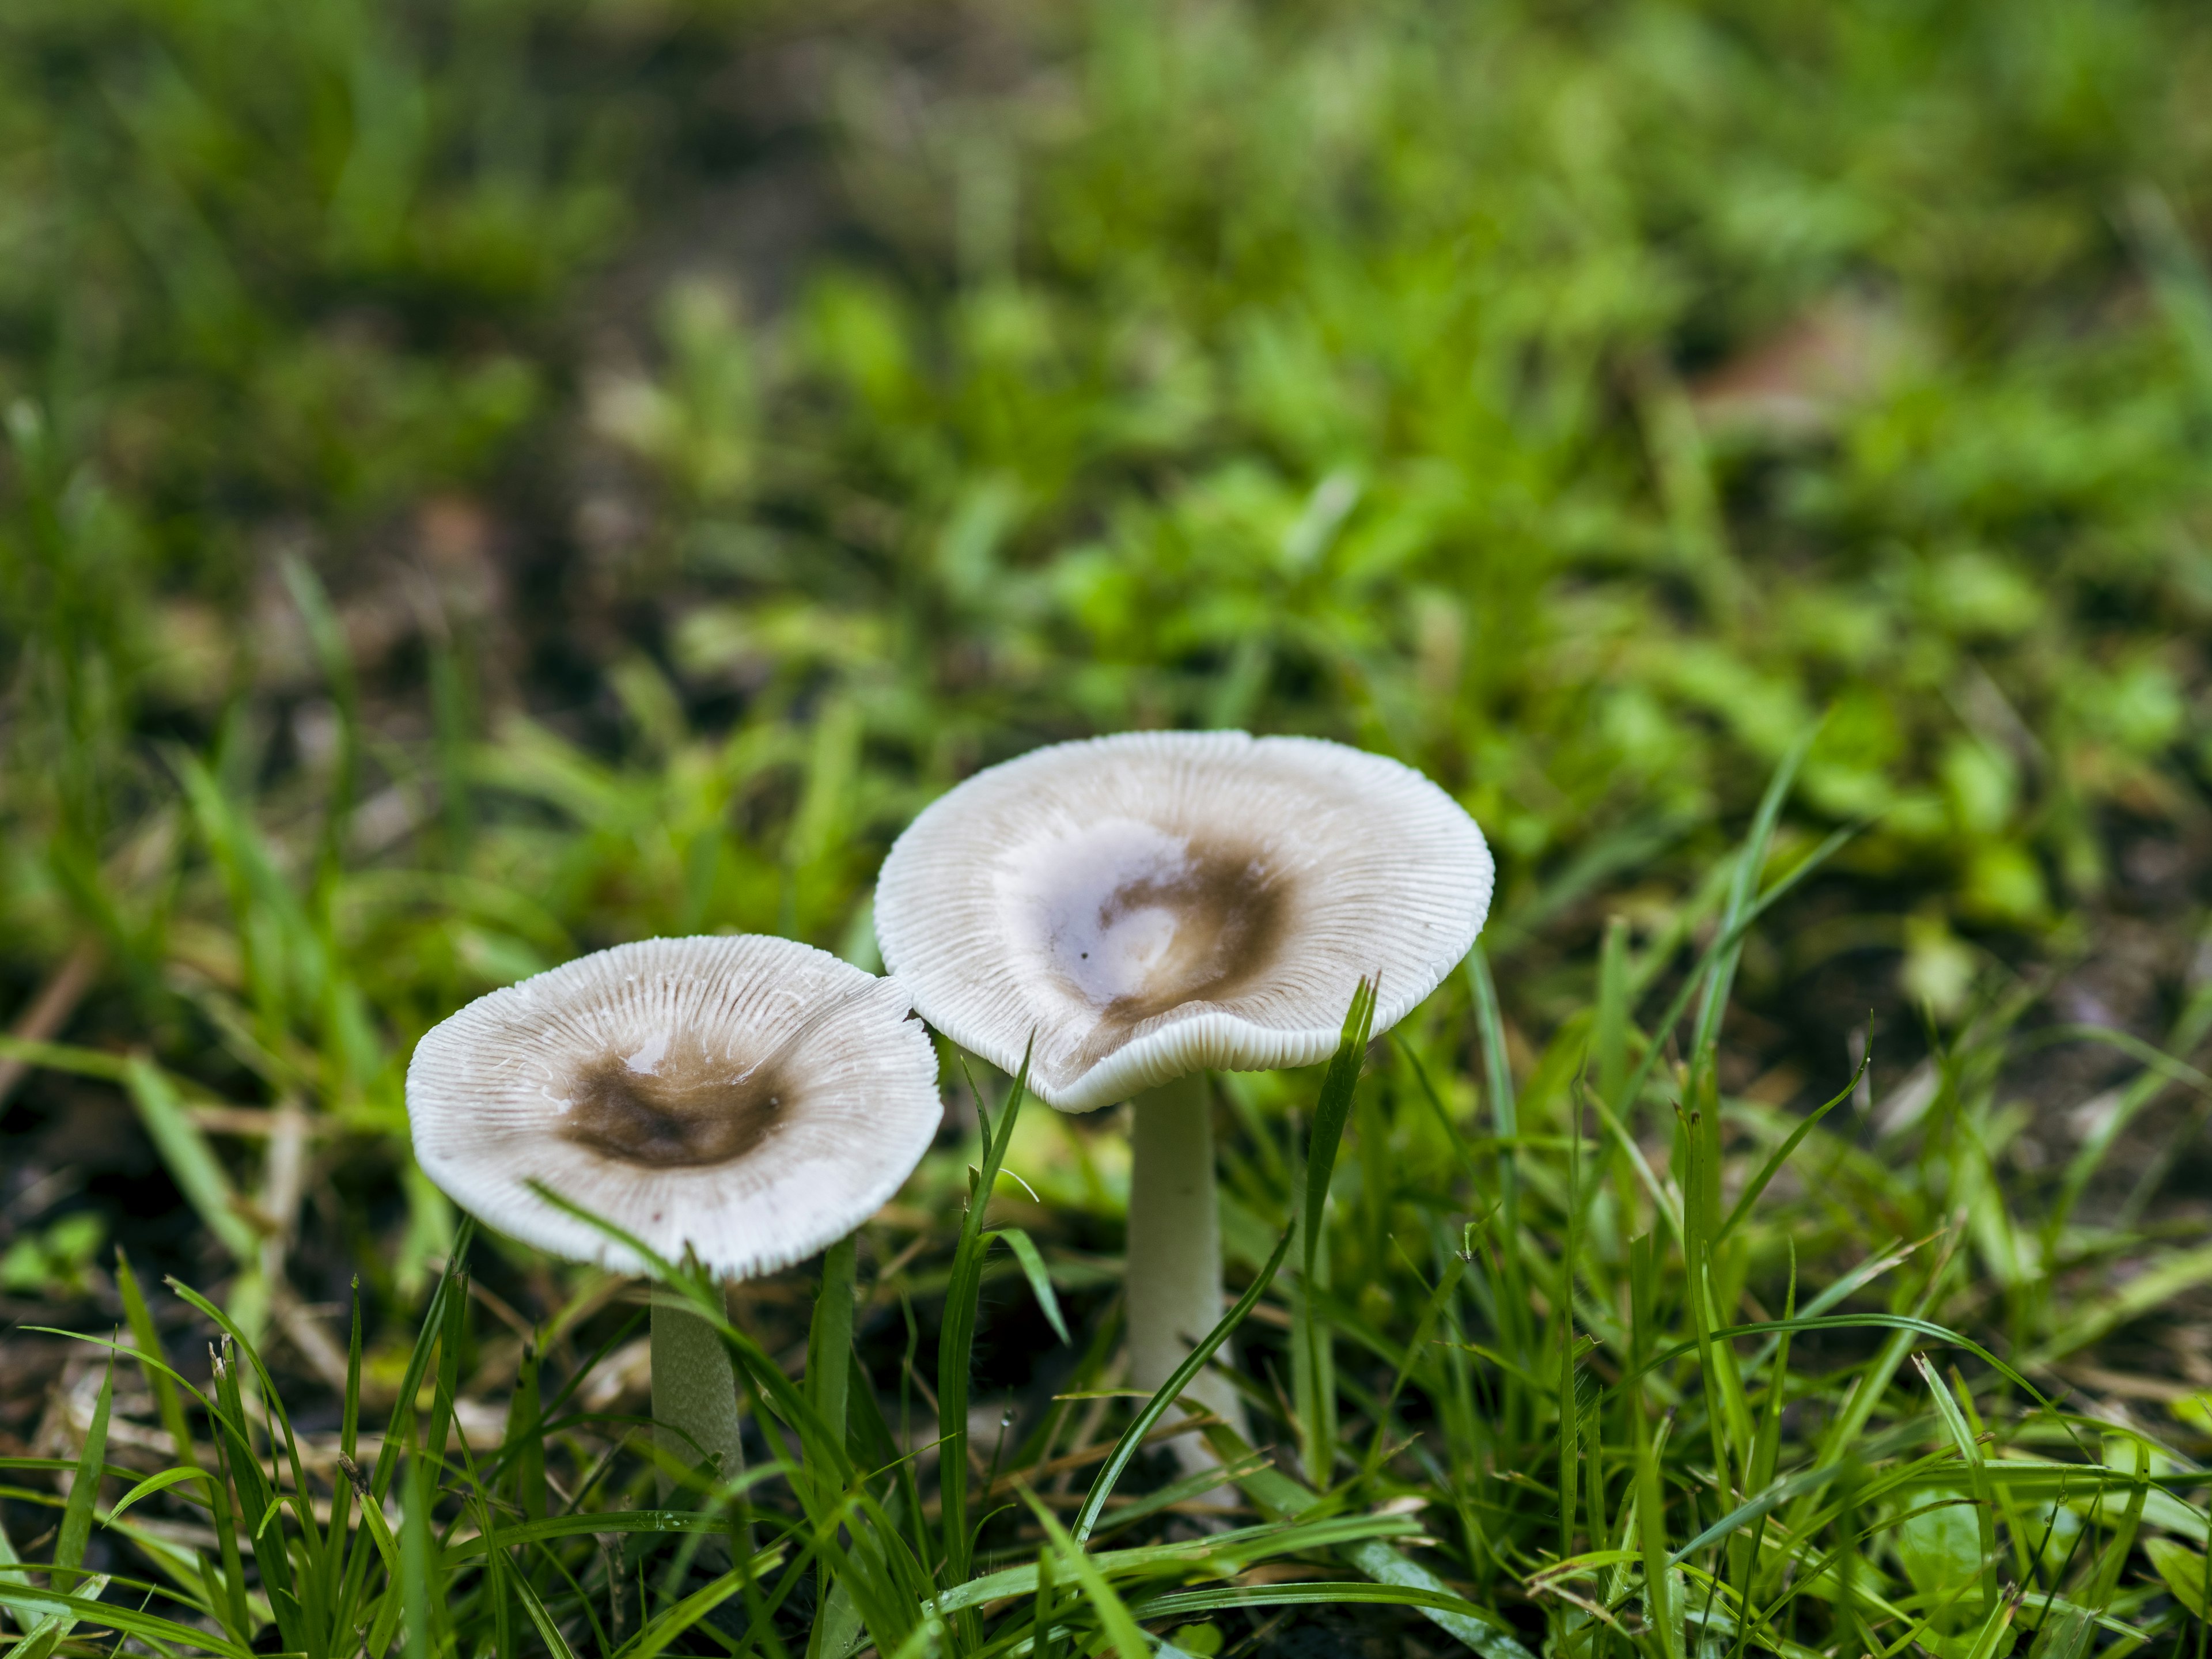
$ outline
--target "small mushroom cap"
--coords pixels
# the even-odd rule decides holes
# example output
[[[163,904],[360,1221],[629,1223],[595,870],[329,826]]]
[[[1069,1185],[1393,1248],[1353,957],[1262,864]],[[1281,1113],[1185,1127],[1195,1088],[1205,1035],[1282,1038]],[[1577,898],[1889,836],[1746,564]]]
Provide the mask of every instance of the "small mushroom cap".
[[[540,1249],[631,1273],[644,1267],[631,1251],[531,1190],[533,1181],[674,1260],[689,1249],[720,1275],[746,1278],[799,1261],[847,1235],[890,1199],[917,1164],[941,1121],[935,1050],[898,981],[876,978],[819,950],[780,938],[738,936],[645,940],[599,951],[477,1000],[425,1035],[410,1063],[405,1095],[417,1160],[434,1183],[488,1224]]]
[[[1421,1001],[1467,953],[1488,910],[1493,863],[1476,823],[1433,782],[1400,763],[1322,740],[1214,732],[1131,733],[1048,747],[977,774],[927,808],[894,845],[880,874],[873,915],[883,955],[928,1020],[969,1049],[1012,1072],[1028,1048],[1033,1091],[1064,1111],[1090,1111],[1199,1068],[1261,1069],[1311,1063],[1334,1052],[1356,982],[1379,975],[1376,1030],[1386,1029]]]

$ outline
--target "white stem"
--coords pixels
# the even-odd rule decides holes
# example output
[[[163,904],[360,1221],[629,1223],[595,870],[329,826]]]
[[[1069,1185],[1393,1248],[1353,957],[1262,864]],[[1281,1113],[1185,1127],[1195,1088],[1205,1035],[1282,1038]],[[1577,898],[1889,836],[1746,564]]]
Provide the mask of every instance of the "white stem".
[[[1218,1214],[1208,1085],[1202,1071],[1151,1090],[1133,1102],[1133,1163],[1128,1212],[1126,1285],[1132,1382],[1149,1391],[1163,1385],[1224,1313]],[[1184,1390],[1243,1434],[1247,1431],[1241,1401],[1225,1377],[1209,1369]],[[1218,1462],[1199,1437],[1190,1434],[1170,1443],[1185,1469],[1194,1471]],[[1214,1357],[1219,1364],[1230,1361],[1226,1346]]]
[[[728,1352],[712,1325],[695,1314],[656,1299],[651,1310],[652,1403],[659,1447],[677,1462],[688,1468],[708,1455],[719,1459],[720,1479],[726,1480],[743,1473],[744,1467],[736,1383]],[[658,1482],[661,1501],[668,1503],[674,1482],[663,1472]]]

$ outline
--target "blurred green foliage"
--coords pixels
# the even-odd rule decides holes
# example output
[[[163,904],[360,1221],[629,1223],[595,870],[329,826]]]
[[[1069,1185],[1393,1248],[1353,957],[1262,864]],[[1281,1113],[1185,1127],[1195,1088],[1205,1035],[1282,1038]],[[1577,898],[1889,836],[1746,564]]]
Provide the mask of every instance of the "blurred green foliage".
[[[2164,1073],[2089,1098],[2062,1171],[2000,1082],[2037,994],[1990,967],[2068,950],[2126,909],[2201,939],[2212,583],[2212,12],[2174,0],[1841,0],[1831,4],[1227,0],[809,9],[765,0],[9,0],[0,24],[0,969],[12,1009],[64,986],[32,1091],[121,1090],[197,1226],[193,1279],[315,1367],[313,1303],[367,1280],[367,1376],[392,1386],[433,1344],[386,1314],[456,1253],[453,1213],[405,1160],[401,1079],[415,1036],[466,999],[595,945],[656,933],[770,928],[872,960],[866,895],[883,848],[921,803],[974,768],[1045,740],[1132,726],[1231,725],[1338,737],[1420,765],[1476,813],[1501,858],[1476,1081],[1458,985],[1402,1028],[1406,1055],[1353,1124],[1334,1229],[1337,1330],[1419,1372],[1454,1466],[1425,1476],[1455,1573],[1521,1595],[1561,1505],[1529,1468],[1575,1468],[1577,1323],[1633,1354],[1679,1328],[1711,1342],[1700,1296],[1651,1317],[1650,1234],[1674,1213],[1690,1261],[1719,1218],[1721,1108],[1683,1121],[1662,1184],[1669,1077],[1627,1088],[1632,1035],[1723,904],[1741,824],[1795,737],[1822,720],[1773,848],[1772,879],[1838,824],[1865,829],[1747,941],[1723,1056],[1731,1145],[1781,1146],[1796,1118],[1747,1084],[1792,1038],[1742,1035],[1851,952],[1957,1041],[1848,1130],[1804,1142],[1821,1170],[1717,1260],[1712,1310],[1784,1296],[1800,1269],[1815,1312],[1863,1286],[2055,1365],[2202,1285],[2202,1248],[2152,1258],[2144,1209],[2203,1120],[2184,1122],[2109,1227],[2081,1203]],[[1508,1160],[1529,1179],[1526,1250],[1546,1305],[1501,1373],[1503,1410],[1476,1407],[1476,1347],[1431,1339]],[[1827,1351],[1775,1362],[1760,1430],[1711,1446],[1748,1493],[1811,1425],[1849,1468],[1906,1354],[1900,1329],[1858,1380]],[[2008,1485],[2005,1535],[2123,1616],[2153,1594],[2121,1579],[2147,1487],[2113,1455],[2105,1501]],[[1624,1477],[1707,1501],[1695,1413],[1656,1430],[1617,1387],[1589,1417],[1591,1539],[1628,1538]],[[1236,1079],[1224,1223],[1232,1260],[1262,1260],[1288,1180],[1275,1139],[1297,1080]],[[97,1289],[99,1246],[146,1217],[1,1212],[0,1293],[58,1299]],[[1020,1126],[1048,1244],[1119,1209],[1115,1142],[1038,1112]],[[1913,1516],[1887,1488],[1865,1497],[1902,1534],[1877,1588],[1934,1605],[2002,1571],[1952,1508]],[[1596,1200],[1569,1123],[1592,1031],[1625,1117]],[[891,1228],[943,1246],[969,1147],[932,1159]],[[2212,1015],[2203,990],[2132,1023],[2193,1054]],[[2203,1595],[2202,1557],[2162,1537],[2150,1558],[2183,1606]],[[464,1296],[441,1345],[434,1445],[458,1384]],[[1380,1498],[1393,1418],[1383,1401],[1356,1503]],[[96,1479],[59,1543],[81,1558]]]
[[[2179,836],[2203,820],[2203,624],[2212,614],[2212,291],[2203,258],[2212,21],[2190,6],[2102,3],[1388,5],[859,8],[830,24],[771,5],[566,0],[259,6],[228,0],[23,0],[0,15],[0,663],[6,682],[1,919],[19,984],[94,938],[129,996],[129,1034],[226,1097],[298,1100],[392,1127],[411,1036],[468,995],[611,939],[709,927],[779,928],[866,957],[866,890],[880,849],[921,802],[973,767],[1047,738],[1136,725],[1214,724],[1321,732],[1404,757],[1459,794],[1500,849],[1505,957],[1585,896],[1644,880],[1636,926],[1662,928],[1792,734],[1825,712],[1793,836],[1857,819],[1848,923],[1802,941],[1796,966],[1851,943],[1899,952],[1905,992],[1947,1014],[1964,1004],[1982,939],[2030,942],[2106,893],[2116,825]]]

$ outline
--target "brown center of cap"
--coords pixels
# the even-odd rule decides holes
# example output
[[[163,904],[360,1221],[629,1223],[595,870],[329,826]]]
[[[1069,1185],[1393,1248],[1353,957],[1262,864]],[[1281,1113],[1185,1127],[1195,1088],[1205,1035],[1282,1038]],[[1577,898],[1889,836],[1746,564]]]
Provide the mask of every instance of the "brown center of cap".
[[[748,1073],[728,1059],[695,1053],[663,1057],[650,1071],[641,1071],[620,1055],[607,1054],[579,1069],[569,1088],[571,1104],[562,1116],[560,1132],[572,1141],[609,1158],[646,1168],[697,1168],[728,1163],[754,1151],[778,1124],[788,1105],[787,1079],[773,1062]]]
[[[1135,1025],[1185,1004],[1227,1000],[1249,988],[1278,960],[1288,908],[1283,885],[1249,846],[1193,837],[1173,861],[1125,875],[1097,902],[1089,924],[1067,929],[1055,943],[1060,965],[1098,1010],[1099,1022],[1086,1048],[1096,1057],[1121,1046]]]

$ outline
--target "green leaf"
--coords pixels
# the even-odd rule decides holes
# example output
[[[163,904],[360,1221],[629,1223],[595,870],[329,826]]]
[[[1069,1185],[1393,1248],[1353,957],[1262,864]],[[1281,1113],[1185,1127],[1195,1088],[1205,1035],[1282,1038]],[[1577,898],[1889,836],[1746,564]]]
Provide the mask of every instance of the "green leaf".
[[[245,1644],[212,1635],[201,1627],[140,1612],[128,1606],[102,1603],[87,1595],[0,1585],[0,1605],[46,1615],[61,1613],[159,1644],[225,1656],[225,1659],[256,1659],[252,1650]],[[105,1587],[105,1577],[88,1579],[83,1589],[88,1591]]]
[[[514,1590],[533,1628],[554,1659],[575,1659],[573,1650],[526,1576],[517,1571],[511,1578]]]
[[[1800,732],[1772,773],[1738,858],[1722,924],[1723,938],[1736,933],[1750,913],[1781,810],[1797,774],[1822,724],[1816,721]],[[1735,938],[1713,960],[1710,973],[1705,976],[1694,1036],[1689,1049],[1692,1067],[1704,1066],[1718,1038],[1721,1019],[1729,996],[1741,949],[1741,939]]]
[[[434,1576],[434,1552],[430,1511],[436,1487],[430,1453],[419,1449],[410,1458],[399,1534],[399,1571],[397,1588],[401,1605],[401,1625],[404,1659],[433,1659],[434,1603],[438,1592]]]
[[[2207,1617],[2208,1559],[2173,1540],[2154,1537],[2142,1540],[2143,1550],[2170,1592],[2193,1615],[2200,1619]]]
[[[1278,1584],[1243,1586],[1165,1595],[1144,1601],[1131,1610],[1136,1616],[1147,1621],[1236,1607],[1261,1607],[1308,1605],[1397,1605],[1447,1613],[1459,1617],[1480,1620],[1487,1617],[1479,1606],[1449,1592],[1414,1586],[1377,1583],[1363,1581],[1307,1581]]]
[[[1750,1213],[1758,1199],[1802,1143],[1830,1112],[1850,1097],[1872,1062],[1870,1046],[1849,1082],[1832,1098],[1802,1119],[1744,1188],[1737,1202],[1715,1234],[1716,1242],[1727,1237]]]
[[[103,1469],[112,1393],[114,1358],[111,1351],[61,1520],[53,1560],[55,1568],[72,1577],[82,1566],[88,1540]],[[58,1588],[67,1588],[70,1578],[64,1576]]]
[[[48,1659],[80,1622],[80,1614],[73,1610],[53,1611],[31,1628],[20,1644],[11,1650],[10,1659]],[[107,1575],[97,1575],[85,1581],[74,1601],[96,1603],[111,1580]],[[12,1603],[20,1607],[33,1605],[27,1601]],[[0,1595],[0,1605],[10,1604],[5,1595]]]
[[[21,1560],[8,1534],[3,1517],[0,1517],[0,1589],[13,1585],[26,1585],[28,1581],[21,1568]]]
[[[662,1611],[645,1626],[633,1640],[617,1650],[617,1659],[651,1659],[693,1628],[716,1607],[740,1591],[744,1576],[740,1569],[733,1568]]]
[[[1292,1393],[1302,1463],[1316,1484],[1327,1485],[1337,1455],[1336,1384],[1333,1368],[1334,1340],[1325,1299],[1327,1202],[1344,1131],[1355,1094],[1372,1024],[1377,988],[1364,978],[1356,987],[1343,1022],[1340,1042],[1325,1073],[1316,1104],[1305,1163],[1304,1180],[1294,1223],[1302,1241],[1301,1268],[1293,1298]]]
[[[1115,1444],[1087,1493],[1071,1532],[1079,1543],[1086,1540],[1097,1522],[1108,1497],[1150,1430],[1255,1307],[1286,1257],[1294,1233],[1285,1230],[1271,1256],[1239,1300],[1137,1413]]]
[[[196,1480],[204,1481],[211,1487],[215,1483],[212,1476],[197,1467],[170,1468],[149,1477],[134,1486],[113,1507],[103,1521],[103,1524],[112,1526],[125,1511],[141,1499],[187,1481]]]
[[[1376,1583],[1425,1593],[1429,1599],[1407,1603],[1420,1607],[1429,1620],[1487,1659],[1531,1659],[1528,1650],[1495,1614],[1454,1594],[1440,1577],[1390,1545],[1377,1540],[1356,1545],[1345,1551],[1347,1560]]]
[[[989,1237],[1004,1239],[1013,1252],[1045,1316],[1063,1346],[1072,1343],[1072,1338],[1064,1319],[1043,1259],[1028,1233],[1020,1228],[1006,1227],[995,1230]]]
[[[176,1456],[185,1464],[198,1464],[193,1439],[173,1375],[163,1359],[159,1334],[126,1254],[119,1245],[115,1251],[117,1289],[124,1304],[128,1328],[163,1426],[171,1436]]]
[[[1305,1219],[1301,1272],[1304,1278],[1311,1280],[1321,1243],[1322,1222],[1335,1162],[1364,1057],[1376,1007],[1376,987],[1372,981],[1362,980],[1356,988],[1343,1022],[1340,1043],[1327,1068],[1316,1103],[1309,1147],[1302,1213]]]
[[[1964,1492],[1936,1493],[1899,1521],[1893,1533],[1898,1559],[1916,1589],[1924,1598],[1953,1602],[1951,1620],[1931,1620],[1932,1627],[1942,1633],[1963,1627],[1971,1615],[1978,1626],[1985,1614],[1983,1609],[1957,1606],[1957,1599],[1983,1572],[1982,1530],[1975,1502]]]
[[[1035,1496],[1024,1489],[1021,1494],[1047,1535],[1048,1546],[1068,1570],[1099,1620],[1103,1634],[1121,1659],[1150,1659],[1151,1648],[1128,1609],[1095,1562]]]
[[[1026,1054],[995,1127],[985,1117],[981,1168],[971,1176],[967,1206],[956,1252],[939,1335],[939,1403],[940,1507],[945,1583],[956,1584],[967,1577],[974,1548],[968,1518],[968,1404],[973,1343],[983,1262],[991,1242],[983,1223],[991,1193],[1027,1092],[1030,1061]],[[972,1632],[963,1626],[963,1640]]]
[[[1350,1515],[1310,1522],[1277,1522],[1182,1541],[1093,1553],[1090,1556],[1103,1574],[1116,1579],[1143,1576],[1187,1577],[1193,1573],[1232,1574],[1258,1562],[1331,1548],[1355,1547],[1368,1541],[1418,1535],[1421,1528],[1412,1518],[1401,1516]],[[932,1603],[935,1612],[948,1613],[1005,1598],[1029,1596],[1037,1586],[1037,1567],[1030,1564],[981,1575],[939,1595]]]
[[[2133,1546],[2149,1492],[2149,1443],[2139,1435],[2128,1437],[2132,1461],[2131,1488],[2120,1522],[2113,1529],[2100,1560],[2097,1573],[2083,1600],[2093,1611],[2101,1614],[2109,1612],[2119,1586],[2120,1575]]]

